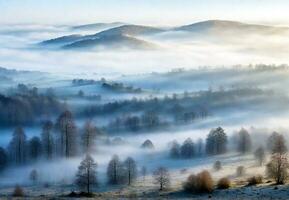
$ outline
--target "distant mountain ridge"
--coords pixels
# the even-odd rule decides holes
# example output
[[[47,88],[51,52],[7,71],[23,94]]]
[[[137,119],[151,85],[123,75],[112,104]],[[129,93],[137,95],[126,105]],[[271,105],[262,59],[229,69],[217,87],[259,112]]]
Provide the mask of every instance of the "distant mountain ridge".
[[[237,31],[244,32],[242,31],[249,32],[255,31],[267,32],[269,33],[276,30],[288,30],[289,28],[287,27],[278,27],[263,25],[253,24],[249,24],[235,21],[215,20],[207,20],[209,21],[204,21],[191,24],[178,27],[174,28],[175,31],[185,31],[189,32],[202,31]]]
[[[72,35],[64,36],[44,41],[39,44],[44,45],[59,45],[60,43],[62,49],[86,48],[84,47],[90,48],[100,46],[112,46],[119,47],[124,46],[133,48],[146,49],[150,49],[148,48],[154,49],[158,45],[155,45],[142,39],[136,38],[136,36],[146,35],[159,33],[165,30],[153,27],[133,25],[123,25],[121,26],[102,31],[92,35]]]
[[[44,45],[60,45],[60,47],[65,49],[84,48],[90,48],[96,46],[111,46],[111,45],[119,47],[124,46],[135,48],[148,48],[156,46],[151,42],[138,38],[144,36],[151,36],[167,32],[182,32],[206,35],[212,34],[215,36],[222,36],[238,34],[247,34],[251,33],[258,34],[271,34],[278,33],[284,31],[288,31],[289,28],[285,27],[278,27],[261,25],[249,24],[234,21],[214,20],[208,20],[187,25],[165,29],[156,27],[127,24],[111,28],[89,35],[76,35],[78,34],[64,36],[44,41],[39,44]],[[97,26],[100,24],[92,24],[88,25],[83,25],[83,27],[90,26]]]
[[[153,49],[157,46],[149,42],[139,39],[125,35],[108,35],[106,36],[98,37],[90,39],[86,39],[71,43],[71,44],[64,45],[62,48],[67,49],[76,49],[85,48],[104,47],[114,47],[121,48],[123,47],[135,49]]]
[[[71,29],[74,30],[87,30],[104,29],[112,28],[116,27],[126,25],[126,23],[120,22],[115,22],[111,23],[96,23],[80,25],[76,26],[72,26]]]

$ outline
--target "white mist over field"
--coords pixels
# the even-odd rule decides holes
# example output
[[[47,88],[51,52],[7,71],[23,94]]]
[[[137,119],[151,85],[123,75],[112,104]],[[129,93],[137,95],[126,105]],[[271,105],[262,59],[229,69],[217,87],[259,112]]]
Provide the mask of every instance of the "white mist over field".
[[[158,48],[153,50],[138,50],[126,48],[117,49],[111,48],[92,50],[84,50],[69,51],[43,48],[36,45],[40,42],[50,39],[73,34],[80,34],[84,35],[97,33],[106,29],[81,30],[72,28],[68,26],[34,25],[12,25],[8,26],[1,26],[0,31],[0,66],[24,70],[32,70],[45,71],[55,73],[110,73],[126,74],[145,73],[155,71],[166,71],[173,68],[196,68],[199,66],[217,66],[243,64],[267,63],[282,64],[288,62],[288,57],[286,53],[289,45],[288,32],[277,30],[271,34],[256,33],[238,34],[238,30],[233,30],[231,35],[228,37],[218,30],[198,34],[179,31],[158,34],[151,36],[140,36],[139,38],[144,39],[158,46]]]

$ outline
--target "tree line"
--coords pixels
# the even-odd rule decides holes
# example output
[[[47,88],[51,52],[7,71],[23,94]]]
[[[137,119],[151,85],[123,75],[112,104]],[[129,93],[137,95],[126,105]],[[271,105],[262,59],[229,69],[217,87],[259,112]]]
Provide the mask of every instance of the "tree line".
[[[29,88],[23,84],[19,84],[17,88],[9,91],[12,94],[6,95],[0,94],[0,126],[15,126],[19,124],[27,125],[34,124],[36,120],[43,116],[55,115],[53,113],[60,113],[63,109],[63,104],[56,99],[54,95],[48,94],[41,94],[38,92],[38,88],[34,87],[35,88]]]
[[[35,136],[29,139],[28,139],[24,130],[22,127],[16,127],[12,135],[12,137],[7,148],[0,148],[0,167],[3,168],[8,164],[22,165],[42,159],[51,160],[54,158],[59,157],[71,158],[83,154],[95,152],[97,142],[104,140],[105,134],[98,128],[95,125],[92,121],[88,120],[79,131],[75,123],[72,113],[67,110],[60,114],[55,123],[49,120],[43,122],[41,136]]]
[[[208,156],[219,155],[227,153],[229,140],[227,135],[222,127],[217,127],[219,128],[212,129],[207,136],[206,140],[199,139],[195,143],[191,138],[187,138],[181,145],[175,140],[170,143],[169,156],[174,159],[191,159],[199,156],[208,155]],[[273,154],[280,153],[282,154],[288,151],[287,150],[286,141],[283,135],[276,132],[273,132],[267,139],[267,147],[266,149],[262,146],[257,147],[253,153],[255,157],[258,161],[261,166],[264,163],[265,153],[266,150]],[[233,141],[235,148],[234,150],[244,155],[253,151],[252,142],[252,138],[249,132],[246,129],[242,128],[234,135],[233,134],[234,141]]]

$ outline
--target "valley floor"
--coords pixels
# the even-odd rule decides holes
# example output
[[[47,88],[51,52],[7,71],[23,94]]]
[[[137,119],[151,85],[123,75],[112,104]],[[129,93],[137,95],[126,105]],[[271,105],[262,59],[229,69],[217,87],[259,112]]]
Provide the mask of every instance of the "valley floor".
[[[256,161],[254,160],[252,155],[240,156],[236,154],[229,154],[221,156],[208,158],[200,158],[191,163],[184,162],[183,168],[170,169],[171,185],[169,189],[162,192],[158,191],[158,187],[154,183],[153,176],[149,175],[144,179],[140,176],[133,186],[108,186],[104,184],[95,189],[95,195],[92,199],[201,199],[214,199],[218,200],[229,199],[239,200],[256,199],[289,199],[289,185],[282,185],[276,186],[269,179],[264,178],[263,183],[256,186],[247,186],[247,178],[259,174],[265,176],[265,166],[260,167],[256,165]],[[182,191],[182,184],[190,174],[198,172],[205,169],[209,170],[213,177],[215,184],[221,177],[228,177],[232,183],[230,189],[222,190],[214,190],[212,194],[194,195]],[[23,199],[74,199],[68,196],[73,191],[77,190],[76,186],[63,184],[42,184],[44,183],[33,186],[22,186],[26,197]],[[9,186],[0,188],[0,199],[10,199],[14,189],[14,186]],[[246,170],[246,174],[242,177],[236,177],[236,168],[239,166],[244,166]],[[216,160],[220,160],[222,163],[222,168],[219,172],[212,169],[212,165]],[[201,166],[196,166],[195,162],[201,163],[204,162]]]

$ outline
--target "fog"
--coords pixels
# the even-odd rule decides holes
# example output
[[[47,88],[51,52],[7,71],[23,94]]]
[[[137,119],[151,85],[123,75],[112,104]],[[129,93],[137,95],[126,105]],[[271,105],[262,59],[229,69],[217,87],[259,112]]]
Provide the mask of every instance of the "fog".
[[[206,140],[208,134],[212,128],[222,127],[228,137],[230,154],[221,156],[230,158],[224,162],[236,162],[239,158],[230,155],[235,152],[234,135],[242,128],[246,128],[252,137],[253,151],[261,145],[265,146],[269,135],[274,131],[281,133],[289,142],[289,100],[288,96],[289,70],[287,65],[280,65],[289,61],[286,53],[289,49],[288,32],[275,32],[271,34],[258,33],[238,34],[235,29],[228,35],[222,32],[190,33],[179,31],[173,31],[147,36],[139,36],[139,38],[157,45],[159,48],[151,50],[125,48],[82,49],[72,50],[44,47],[38,44],[45,40],[72,34],[94,34],[105,29],[85,30],[74,29],[69,26],[26,25],[2,26],[0,32],[0,66],[7,68],[0,71],[2,77],[6,78],[1,85],[1,92],[5,108],[5,102],[13,98],[26,105],[27,99],[47,101],[46,97],[62,107],[54,113],[41,113],[39,108],[29,107],[35,113],[32,124],[16,121],[0,126],[0,147],[8,147],[14,130],[19,124],[23,127],[28,139],[42,134],[42,120],[52,120],[54,124],[63,110],[72,110],[78,135],[83,133],[82,127],[87,120],[91,120],[104,133],[107,140],[96,145],[96,150],[91,154],[98,164],[98,173],[100,185],[107,190],[106,167],[112,156],[117,154],[123,162],[129,155],[136,160],[139,171],[142,166],[147,166],[150,175],[159,166],[165,166],[174,172],[189,167],[196,171],[209,168],[218,157],[203,155],[192,159],[174,160],[169,157],[170,144],[174,140],[181,144],[190,137],[196,145],[199,139]],[[60,184],[74,189],[75,174],[84,155],[80,153],[69,159],[57,156],[49,162],[43,158],[20,166],[10,165],[0,173],[0,187],[14,186],[15,184],[32,185],[29,175],[34,168],[39,172],[39,184]],[[140,126],[138,130],[129,130],[125,127],[114,130],[113,121],[118,117],[125,122],[119,126],[126,126],[131,116],[136,117],[143,123],[147,111],[154,111],[160,121],[154,128]],[[182,115],[193,114],[191,122],[178,121],[175,106],[180,105],[184,111],[180,111]],[[140,147],[147,139],[152,141],[155,149],[144,149]],[[7,109],[7,116],[13,118],[15,111]],[[24,84],[28,89],[24,93],[17,84]],[[124,144],[113,143],[115,138],[121,138]],[[58,137],[61,132],[53,128],[53,136]],[[49,96],[46,91],[53,88],[53,95]],[[10,71],[6,69],[16,69],[20,71]],[[108,89],[104,84],[111,84]],[[265,65],[254,65],[262,62]],[[32,90],[37,87],[36,94]],[[74,81],[80,79],[80,83]]]
[[[159,50],[154,50],[114,49],[106,49],[90,51],[85,50],[75,51],[54,50],[38,47],[36,43],[49,39],[72,34],[80,34],[85,35],[91,33],[95,33],[102,30],[93,30],[89,32],[70,28],[66,26],[57,26],[35,25],[25,26],[16,25],[7,27],[3,26],[0,31],[0,65],[6,67],[20,69],[46,71],[50,72],[83,73],[108,73],[129,74],[142,73],[156,71],[166,71],[173,68],[196,68],[199,66],[227,66],[239,64],[269,63],[280,64],[288,62],[288,58],[285,52],[288,50],[288,32],[283,32],[271,34],[238,34],[238,31],[233,31],[229,38],[227,35],[214,35],[214,33],[197,34],[177,32],[173,33],[168,33],[147,37],[139,37],[161,46]]]

